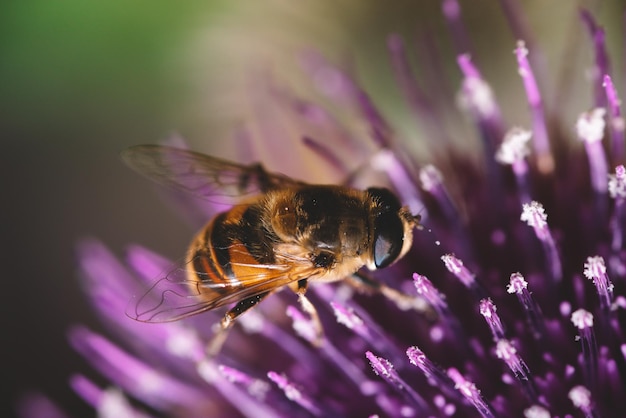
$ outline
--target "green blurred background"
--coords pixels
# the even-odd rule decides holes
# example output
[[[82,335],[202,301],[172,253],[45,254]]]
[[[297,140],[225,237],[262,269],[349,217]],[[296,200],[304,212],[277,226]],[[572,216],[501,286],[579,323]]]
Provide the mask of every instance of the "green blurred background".
[[[279,0],[203,1],[169,2],[164,0],[88,2],[78,0],[4,2],[0,6],[0,177],[2,184],[2,331],[2,358],[7,366],[0,416],[12,416],[11,408],[22,393],[33,389],[47,394],[76,416],[90,416],[89,409],[68,390],[67,379],[72,372],[88,370],[85,363],[66,345],[65,332],[71,324],[84,323],[98,330],[98,323],[82,295],[76,273],[73,246],[82,237],[95,235],[120,255],[128,242],[138,242],[174,258],[183,253],[192,231],[163,204],[146,182],[126,169],[119,161],[119,151],[133,144],[158,142],[174,131],[184,134],[196,149],[232,157],[235,153],[228,136],[250,114],[245,104],[250,74],[258,67],[273,74],[291,74],[296,67],[291,53],[304,46],[314,46],[333,58],[350,58],[360,77],[404,137],[419,138],[420,134],[408,116],[390,73],[385,50],[385,35],[396,30],[411,39],[426,28],[441,36],[440,47],[456,89],[458,79],[451,46],[443,28],[439,2],[396,1],[391,4],[350,0],[340,2],[304,0],[297,3]],[[465,7],[464,16],[477,48],[475,57],[505,104],[505,114],[516,124],[529,120],[511,52],[515,42],[495,1],[482,0]],[[548,66],[554,65],[553,78],[561,68],[562,51],[572,33],[564,16],[574,17],[575,5],[569,0],[550,2],[535,0],[526,2],[532,28],[539,36],[544,35]],[[620,1],[606,2],[599,17],[603,25],[621,28]],[[621,55],[613,61],[619,68]],[[297,76],[289,83],[300,83]],[[588,61],[590,52],[581,56]]]
[[[80,290],[74,259],[74,245],[83,236],[98,236],[120,254],[126,243],[136,238],[171,254],[184,246],[189,233],[183,223],[165,209],[148,187],[119,162],[119,151],[129,145],[161,140],[175,128],[187,125],[179,110],[190,97],[191,81],[184,57],[189,41],[202,26],[210,24],[213,14],[221,8],[219,2],[120,1],[88,2],[77,0],[44,1],[4,1],[0,7],[0,115],[2,206],[2,247],[4,295],[1,311],[2,331],[3,386],[0,416],[15,416],[12,407],[22,393],[33,389],[47,394],[75,416],[93,416],[84,403],[72,394],[67,383],[70,373],[87,370],[86,364],[67,346],[65,333],[70,324],[85,323],[97,329],[97,322]]]

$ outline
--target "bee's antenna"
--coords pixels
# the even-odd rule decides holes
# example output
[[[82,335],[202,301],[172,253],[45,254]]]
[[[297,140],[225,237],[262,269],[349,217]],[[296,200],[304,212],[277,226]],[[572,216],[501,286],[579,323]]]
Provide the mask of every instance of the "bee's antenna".
[[[412,219],[414,224],[416,228],[421,230],[425,228],[424,227],[421,223],[422,216],[419,213],[415,215],[412,215]]]
[[[421,213],[423,209],[419,213],[415,214],[412,214],[407,207],[403,207],[400,212],[400,216],[404,218],[411,226],[421,230],[425,228],[421,222],[422,217]]]

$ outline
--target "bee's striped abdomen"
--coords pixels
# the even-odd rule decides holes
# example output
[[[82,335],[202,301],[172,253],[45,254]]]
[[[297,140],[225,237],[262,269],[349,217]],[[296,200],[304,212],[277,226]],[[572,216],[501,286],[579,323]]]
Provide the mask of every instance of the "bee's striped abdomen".
[[[227,253],[219,249],[224,247],[216,247],[211,243],[215,228],[226,214],[225,213],[220,215],[210,222],[195,238],[190,247],[188,254],[188,266],[187,273],[190,281],[199,283],[203,293],[213,291],[220,293],[225,293],[228,289],[225,287],[232,286],[233,273],[230,267],[230,260]]]
[[[215,293],[224,294],[241,286],[243,281],[262,274],[264,270],[264,265],[271,264],[274,260],[272,249],[273,234],[269,234],[263,228],[262,214],[258,204],[236,206],[215,217],[196,237],[190,247],[188,254],[188,277],[194,287],[207,298],[211,298]]]

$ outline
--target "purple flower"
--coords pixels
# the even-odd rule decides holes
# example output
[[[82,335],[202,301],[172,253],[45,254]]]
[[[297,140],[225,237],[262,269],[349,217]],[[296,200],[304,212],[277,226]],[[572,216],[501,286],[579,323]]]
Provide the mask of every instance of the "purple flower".
[[[397,81],[419,126],[431,136],[434,158],[413,158],[365,90],[351,76],[314,52],[303,55],[302,66],[320,92],[336,106],[355,114],[369,132],[368,141],[350,135],[327,108],[283,91],[275,92],[278,106],[287,106],[302,124],[330,135],[317,137],[302,133],[302,143],[320,160],[319,166],[342,173],[350,184],[360,187],[370,176],[391,185],[405,204],[422,215],[424,230],[416,232],[412,251],[396,264],[375,274],[385,284],[380,295],[361,295],[345,283],[312,285],[308,293],[319,311],[326,337],[318,348],[314,324],[289,292],[276,293],[239,319],[218,357],[208,359],[203,351],[222,312],[209,312],[172,323],[146,324],[130,320],[125,314],[130,297],[139,294],[175,263],[140,246],[131,246],[123,263],[95,239],[79,244],[79,261],[89,297],[111,331],[110,338],[80,326],[70,331],[70,342],[109,383],[103,386],[80,374],[71,380],[74,389],[103,416],[248,416],[252,417],[365,416],[413,417],[432,416],[528,416],[619,416],[626,408],[626,338],[624,334],[626,262],[624,242],[626,184],[624,124],[602,31],[589,12],[581,12],[581,26],[589,32],[596,59],[590,85],[594,97],[572,126],[565,126],[558,106],[547,106],[542,97],[539,51],[520,40],[513,48],[521,84],[530,113],[529,127],[508,125],[487,79],[469,53],[469,39],[461,23],[458,2],[446,0],[443,13],[456,41],[460,83],[458,101],[481,141],[481,156],[459,152],[447,135],[447,118],[438,101],[414,74],[409,51],[400,35],[390,35],[388,46]],[[177,196],[177,205],[205,220],[217,210]],[[502,2],[517,36],[531,41],[519,14]],[[428,80],[436,87],[449,83],[439,72]],[[423,314],[424,302],[431,306],[437,317]]]

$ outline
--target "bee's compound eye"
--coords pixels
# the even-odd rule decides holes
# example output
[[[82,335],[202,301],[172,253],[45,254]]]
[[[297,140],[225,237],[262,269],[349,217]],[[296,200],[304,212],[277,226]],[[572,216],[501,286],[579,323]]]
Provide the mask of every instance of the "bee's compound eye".
[[[402,249],[404,237],[404,227],[397,213],[390,212],[386,212],[379,215],[375,220],[373,257],[376,268],[383,268],[394,262],[398,257]]]

